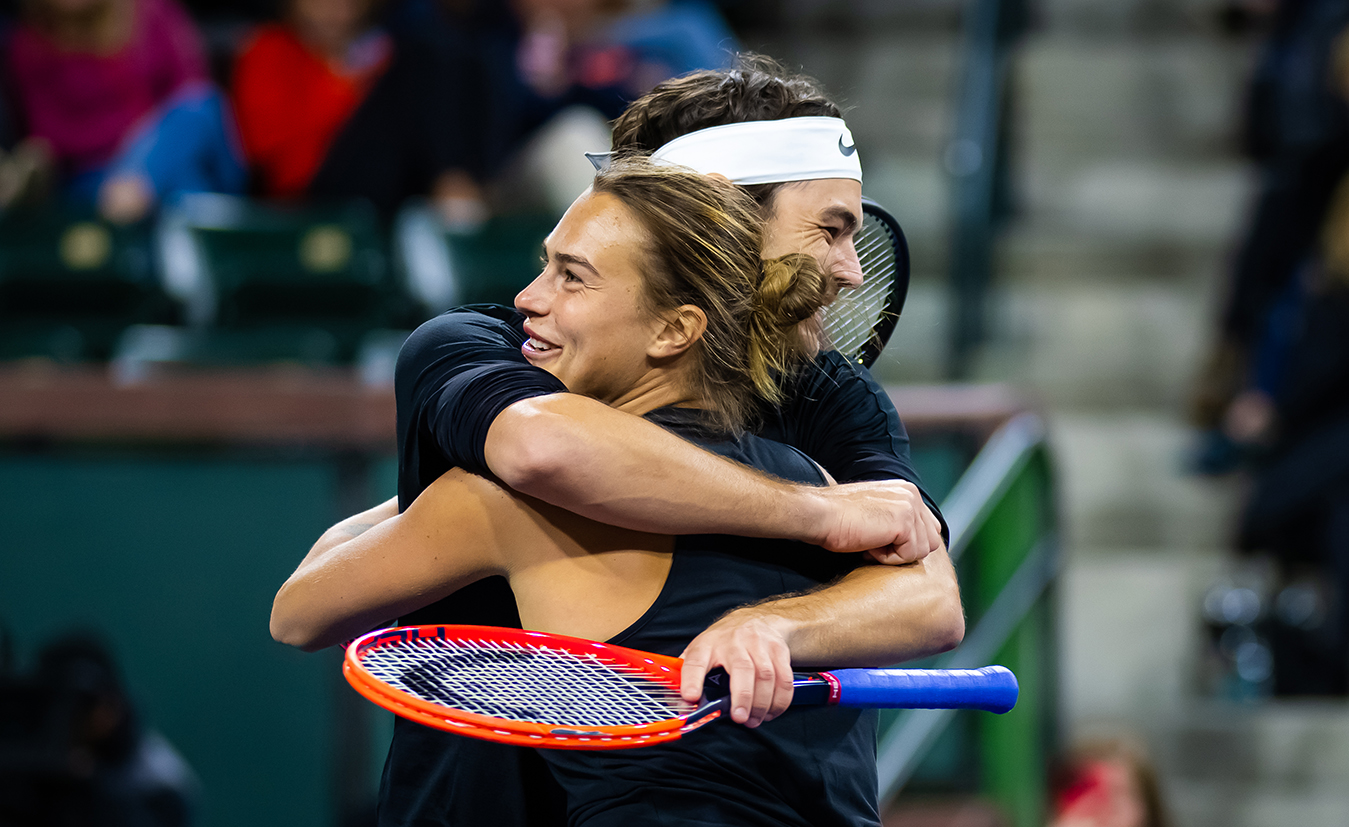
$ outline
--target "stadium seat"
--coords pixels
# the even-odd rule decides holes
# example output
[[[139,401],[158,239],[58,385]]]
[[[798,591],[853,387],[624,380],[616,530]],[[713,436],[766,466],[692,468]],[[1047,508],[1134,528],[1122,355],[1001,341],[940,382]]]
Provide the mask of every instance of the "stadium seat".
[[[155,268],[151,230],[148,225],[118,226],[101,221],[90,210],[46,209],[33,211],[13,211],[0,216],[0,358],[43,356],[63,361],[107,358],[118,335],[131,324],[172,321],[175,309],[160,285]]]
[[[162,217],[159,238],[166,288],[186,305],[188,319],[197,332],[190,340],[200,344],[193,350],[209,363],[293,358],[305,362],[350,361],[361,339],[369,330],[407,324],[410,304],[388,264],[384,238],[373,210],[363,203],[283,209],[232,196],[196,195],[182,199]],[[317,347],[319,340],[329,341],[331,346]]]
[[[401,211],[395,223],[394,236],[395,256],[409,291],[430,315],[455,306],[482,302],[511,305],[515,297],[541,270],[543,240],[556,224],[556,216],[529,214],[495,216],[479,229],[466,233],[447,230],[433,211],[424,205],[412,205]]]

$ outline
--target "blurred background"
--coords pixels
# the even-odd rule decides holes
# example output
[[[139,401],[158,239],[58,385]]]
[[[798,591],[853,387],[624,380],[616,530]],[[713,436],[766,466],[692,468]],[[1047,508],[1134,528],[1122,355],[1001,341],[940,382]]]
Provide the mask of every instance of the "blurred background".
[[[341,682],[337,652],[305,656],[270,641],[266,623],[272,595],[326,525],[394,494],[392,362],[409,329],[450,305],[510,299],[535,274],[540,241],[591,173],[579,152],[607,148],[607,121],[659,80],[697,68],[723,68],[736,48],[765,52],[818,78],[846,111],[866,166],[865,193],[896,214],[912,247],[913,285],[893,340],[874,368],[911,431],[915,462],[949,520],[970,622],[966,640],[942,665],[1009,664],[1021,677],[1022,703],[1008,716],[908,712],[886,718],[879,759],[888,825],[1343,825],[1349,777],[1349,197],[1338,189],[1349,162],[1349,3],[1342,0],[385,0],[197,0],[13,0],[1,4],[0,253],[0,824],[368,825],[391,723]]]

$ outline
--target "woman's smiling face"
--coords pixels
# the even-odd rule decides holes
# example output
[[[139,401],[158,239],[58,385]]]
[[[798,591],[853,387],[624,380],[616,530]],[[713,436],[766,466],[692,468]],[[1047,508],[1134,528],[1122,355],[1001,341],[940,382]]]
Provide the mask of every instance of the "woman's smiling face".
[[[556,376],[569,390],[617,406],[643,389],[652,366],[646,351],[666,324],[646,310],[642,269],[646,264],[646,229],[614,195],[586,193],[572,205],[545,242],[546,263],[543,272],[515,298],[515,307],[527,317],[524,326],[528,338],[521,350],[528,361]]]

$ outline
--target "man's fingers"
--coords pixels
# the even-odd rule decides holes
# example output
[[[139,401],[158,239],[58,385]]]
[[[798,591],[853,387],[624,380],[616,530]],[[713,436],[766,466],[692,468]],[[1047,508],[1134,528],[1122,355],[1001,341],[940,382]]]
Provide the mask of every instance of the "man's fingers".
[[[767,715],[763,718],[763,722],[771,721],[786,710],[790,706],[794,691],[793,681],[794,677],[790,661],[789,653],[784,648],[774,652],[774,669],[776,674],[775,687],[771,704]]]
[[[771,658],[757,661],[754,672],[755,680],[752,705],[746,725],[754,728],[767,719],[775,704],[775,695],[778,690],[778,675]]]
[[[923,559],[931,552],[929,527],[921,512],[927,511],[922,508],[920,513],[915,514],[913,530],[912,529],[911,561],[918,561]]]
[[[755,698],[756,669],[753,661],[747,653],[741,652],[724,666],[730,677],[731,717],[736,723],[745,724],[751,719]]]
[[[922,511],[925,522],[929,530],[929,546],[931,551],[936,551],[942,548],[944,542],[942,538],[941,524],[937,517],[926,507]]]
[[[694,640],[681,656],[684,661],[681,673],[681,696],[685,701],[696,703],[702,697],[705,678],[710,668],[710,661],[709,654],[706,649],[698,645],[698,639]]]

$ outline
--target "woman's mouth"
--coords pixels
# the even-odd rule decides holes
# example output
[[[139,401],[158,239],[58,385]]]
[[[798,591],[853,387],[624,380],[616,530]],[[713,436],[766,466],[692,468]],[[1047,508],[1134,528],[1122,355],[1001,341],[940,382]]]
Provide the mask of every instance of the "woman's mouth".
[[[533,337],[530,337],[525,341],[524,348],[535,353],[543,353],[557,349],[554,345]]]

